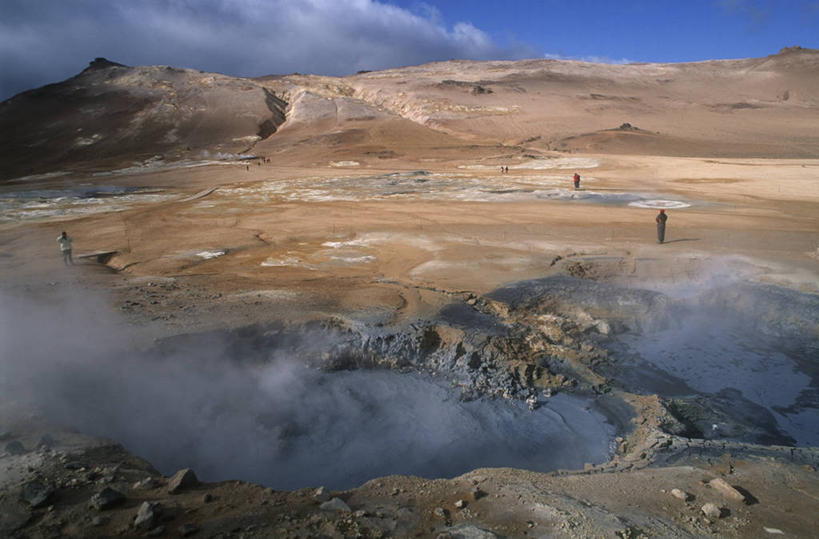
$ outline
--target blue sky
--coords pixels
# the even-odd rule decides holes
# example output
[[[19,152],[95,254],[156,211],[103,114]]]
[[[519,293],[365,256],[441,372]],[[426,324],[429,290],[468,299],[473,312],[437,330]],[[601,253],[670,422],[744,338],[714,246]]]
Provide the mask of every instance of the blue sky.
[[[819,49],[819,0],[665,0],[607,1],[581,0],[512,0],[505,2],[480,0],[169,0],[0,0],[0,100],[19,92],[70,77],[83,69],[91,59],[101,56],[130,65],[173,65],[242,76],[255,76],[296,72],[337,75],[457,58],[478,60],[537,58],[561,58],[611,62],[675,62],[765,56],[792,44]]]
[[[775,53],[785,46],[798,45],[819,49],[819,0],[642,0],[620,1],[580,0],[514,0],[507,3],[483,0],[390,0],[390,3],[421,14],[432,12],[448,27],[460,21],[469,22],[489,35],[497,44],[524,43],[545,54],[571,58],[589,58],[607,61],[678,62],[726,58],[760,57]]]

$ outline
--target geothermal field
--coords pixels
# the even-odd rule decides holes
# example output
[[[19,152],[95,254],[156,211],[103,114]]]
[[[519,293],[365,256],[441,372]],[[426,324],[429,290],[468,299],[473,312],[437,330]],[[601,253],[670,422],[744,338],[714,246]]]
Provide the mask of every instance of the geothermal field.
[[[451,61],[336,78],[295,74],[246,79],[167,66],[128,67],[99,57],[74,78],[19,94],[0,105],[0,535],[11,537],[195,536],[212,537],[813,537],[819,520],[819,51],[793,47],[764,58],[673,64],[604,65],[574,61]],[[72,241],[73,265],[64,263],[57,237],[64,230]],[[662,209],[668,218],[662,243],[654,220]]]

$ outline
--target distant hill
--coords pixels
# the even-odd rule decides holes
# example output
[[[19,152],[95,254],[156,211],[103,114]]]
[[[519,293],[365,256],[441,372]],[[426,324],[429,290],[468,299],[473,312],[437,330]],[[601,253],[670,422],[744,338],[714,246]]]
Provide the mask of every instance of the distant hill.
[[[574,61],[540,60],[476,62],[453,61],[358,74],[341,78],[293,74],[249,79],[164,66],[130,67],[98,57],[76,77],[19,94],[0,104],[0,179],[67,168],[90,169],[123,166],[159,156],[164,160],[199,159],[205,156],[246,154],[273,155],[283,163],[326,163],[326,159],[346,159],[361,162],[387,162],[391,157],[411,153],[420,158],[446,158],[442,149],[459,146],[465,158],[492,153],[568,152],[751,157],[819,157],[819,50],[791,47],[764,58],[672,64],[598,64]],[[623,122],[639,130],[616,130]]]

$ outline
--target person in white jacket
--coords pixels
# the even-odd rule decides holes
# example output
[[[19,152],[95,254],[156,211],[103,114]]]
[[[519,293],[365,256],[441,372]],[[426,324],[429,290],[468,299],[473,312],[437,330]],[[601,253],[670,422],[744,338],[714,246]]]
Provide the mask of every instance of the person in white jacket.
[[[73,265],[72,252],[72,240],[64,230],[57,239],[63,257],[63,261],[65,265]]]

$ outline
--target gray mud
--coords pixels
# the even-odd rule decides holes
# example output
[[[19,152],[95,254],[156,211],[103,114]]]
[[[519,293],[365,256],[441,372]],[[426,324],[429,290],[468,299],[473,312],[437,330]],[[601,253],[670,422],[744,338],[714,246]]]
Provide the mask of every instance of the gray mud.
[[[708,285],[678,283],[664,291],[629,288],[566,276],[558,276],[516,283],[489,293],[488,297],[519,313],[561,313],[588,327],[587,339],[608,350],[608,357],[593,368],[610,380],[611,385],[633,393],[656,394],[667,399],[669,410],[686,426],[685,435],[708,439],[722,439],[754,443],[806,446],[819,446],[819,337],[819,297],[779,287],[738,281]],[[605,319],[611,328],[610,334],[596,334],[594,320]]]

